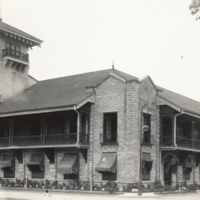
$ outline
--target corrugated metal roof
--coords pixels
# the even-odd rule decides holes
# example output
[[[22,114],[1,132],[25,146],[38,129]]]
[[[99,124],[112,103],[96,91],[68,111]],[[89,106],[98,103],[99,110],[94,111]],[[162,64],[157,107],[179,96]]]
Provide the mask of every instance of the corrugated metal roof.
[[[189,111],[193,113],[200,114],[200,102],[196,101],[192,99],[177,93],[171,91],[158,86],[157,87],[160,91],[158,96],[159,96],[172,103],[184,110],[187,111]]]
[[[90,86],[97,86],[103,81],[112,73],[122,77],[127,80],[137,80],[137,78],[127,74],[114,69],[105,70],[87,73],[59,78],[41,81],[30,87],[30,88],[23,91],[11,99],[4,102],[0,104],[0,114],[5,113],[9,113],[16,112],[37,110],[44,109],[48,109],[66,106],[70,106],[77,105],[91,95],[94,92],[87,92],[85,87]]]
[[[21,92],[11,99],[7,100],[0,104],[0,114],[21,112],[25,111],[42,110],[54,108],[60,108],[69,106],[73,106],[78,104],[93,94],[93,92],[87,92],[85,87],[90,86],[97,86],[105,80],[111,73],[121,77],[127,81],[133,80],[138,81],[139,79],[135,77],[115,69],[108,69],[106,70],[98,71],[64,77],[53,79],[48,80],[40,81],[34,85],[29,88]],[[183,109],[200,115],[200,102],[196,101],[192,99],[163,88],[158,86],[156,86],[159,91],[159,96]]]

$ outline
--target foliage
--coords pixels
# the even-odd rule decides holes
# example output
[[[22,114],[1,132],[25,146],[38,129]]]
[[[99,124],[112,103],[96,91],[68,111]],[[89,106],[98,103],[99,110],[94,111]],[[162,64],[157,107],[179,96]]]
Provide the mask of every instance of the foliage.
[[[70,181],[69,184],[69,189],[74,190],[82,189],[81,188],[82,186],[80,181],[78,180],[73,180],[75,181]]]
[[[45,181],[45,188],[50,188],[50,182],[47,178]]]
[[[4,178],[3,180],[0,176],[0,184],[4,184],[5,183]]]
[[[160,180],[155,180],[154,186],[156,190],[160,192],[161,194],[163,190],[163,185],[162,185]]]
[[[193,184],[189,185],[188,184],[188,189],[194,191],[199,189],[199,187],[197,185]]]
[[[10,180],[8,179],[5,180],[5,184],[6,186],[10,185]]]
[[[13,187],[14,187],[15,183],[12,181],[11,183],[10,181],[10,186]]]
[[[171,191],[171,186],[169,185],[165,185],[164,188],[165,191]]]
[[[134,183],[129,183],[125,185],[127,186],[123,186],[123,191],[127,192],[131,192],[132,190],[133,189],[138,187],[138,185],[135,181]]]
[[[199,14],[198,14],[200,10],[200,0],[192,0],[192,1],[189,6],[189,8],[191,12],[192,15],[196,15],[196,20],[199,20],[200,18]]]
[[[118,190],[117,183],[113,181],[108,181],[105,186],[106,191],[110,192],[108,193],[113,193],[117,191]]]
[[[16,178],[16,182],[18,185],[21,184],[21,180]]]
[[[82,186],[83,190],[90,190],[90,183],[87,179],[87,181],[83,181]]]

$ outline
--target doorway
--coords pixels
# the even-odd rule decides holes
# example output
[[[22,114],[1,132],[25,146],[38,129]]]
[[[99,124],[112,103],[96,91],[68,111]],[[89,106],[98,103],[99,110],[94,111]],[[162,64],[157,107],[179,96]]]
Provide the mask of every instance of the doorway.
[[[167,162],[165,162],[164,169],[164,177],[165,185],[167,185],[171,186],[172,178],[172,171],[170,165],[169,167]]]

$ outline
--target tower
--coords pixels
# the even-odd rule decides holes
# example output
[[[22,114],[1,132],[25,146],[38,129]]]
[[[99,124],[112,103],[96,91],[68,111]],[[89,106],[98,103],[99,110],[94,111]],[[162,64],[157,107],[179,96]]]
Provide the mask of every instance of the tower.
[[[28,75],[29,67],[29,55],[27,52],[29,48],[36,46],[40,46],[42,42],[41,40],[16,28],[9,25],[3,22],[0,15],[0,89],[1,101],[11,97],[23,90],[29,88],[29,82],[30,76]]]

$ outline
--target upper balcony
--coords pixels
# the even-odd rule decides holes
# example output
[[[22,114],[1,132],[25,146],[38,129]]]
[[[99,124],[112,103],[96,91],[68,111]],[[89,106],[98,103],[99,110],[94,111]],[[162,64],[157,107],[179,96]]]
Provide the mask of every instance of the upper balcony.
[[[47,114],[43,115],[31,116],[18,117],[7,119],[2,119],[0,122],[0,149],[7,148],[7,149],[28,148],[34,148],[57,147],[71,147],[84,146],[87,148],[89,144],[89,115],[86,113],[80,113],[78,114],[73,111],[62,114]]]
[[[6,65],[10,65],[12,67],[16,67],[21,68],[22,71],[23,69],[24,68],[29,65],[29,55],[27,54],[22,53],[19,51],[13,50],[10,48],[6,48],[8,49],[3,49],[3,55],[2,53],[3,57],[2,55],[4,61],[6,61]]]
[[[3,147],[30,147],[39,146],[44,147],[51,146],[55,146],[62,145],[60,146],[73,145],[71,146],[76,145],[77,141],[77,133],[71,133],[65,134],[67,133],[63,133],[59,134],[41,135],[22,136],[6,137],[0,137],[0,148]],[[88,145],[89,143],[89,135],[87,134],[80,134],[80,138],[79,143],[81,144]]]
[[[193,117],[185,115],[180,114],[180,115],[176,117],[176,115],[166,116],[161,116],[160,122],[160,147],[164,149],[168,148],[169,149],[175,148],[178,149],[196,151],[200,151],[200,124],[199,120]]]

